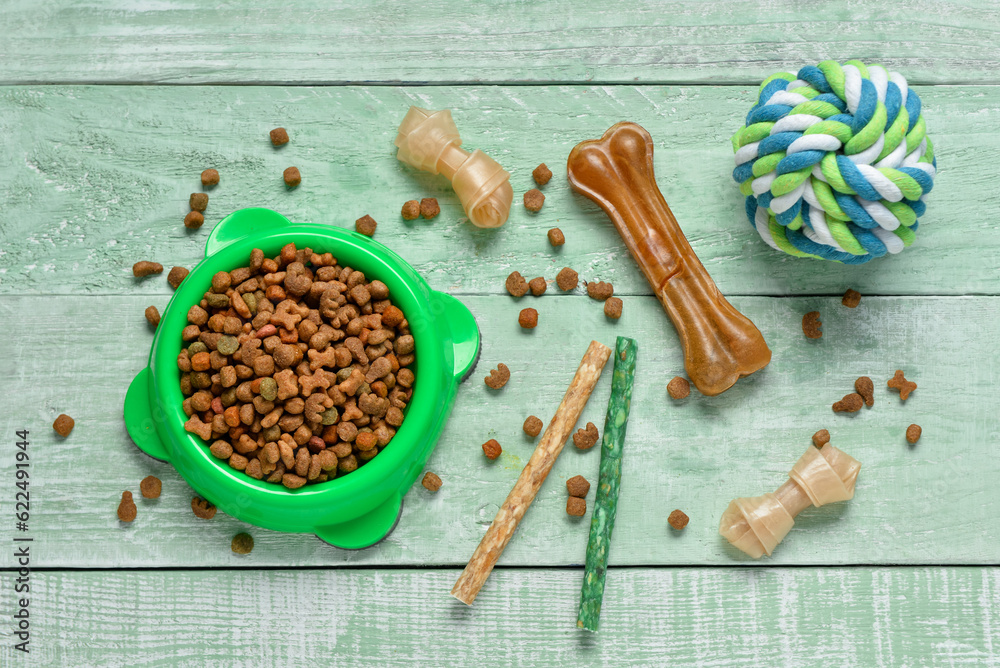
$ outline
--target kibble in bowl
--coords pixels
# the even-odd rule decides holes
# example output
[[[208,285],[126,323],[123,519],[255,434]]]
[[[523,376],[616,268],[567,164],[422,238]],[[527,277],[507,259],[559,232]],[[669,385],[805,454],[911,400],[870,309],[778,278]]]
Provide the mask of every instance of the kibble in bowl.
[[[312,532],[338,547],[361,548],[377,542],[391,530],[399,514],[402,496],[418,477],[444,425],[458,386],[479,353],[478,329],[469,311],[457,299],[433,291],[407,263],[377,242],[334,226],[294,224],[268,209],[244,209],[219,222],[208,239],[207,256],[180,285],[156,330],[149,366],[134,379],[125,400],[126,427],[139,448],[154,457],[171,462],[198,493],[231,516],[262,527],[294,532]],[[353,304],[358,314],[341,310]]]

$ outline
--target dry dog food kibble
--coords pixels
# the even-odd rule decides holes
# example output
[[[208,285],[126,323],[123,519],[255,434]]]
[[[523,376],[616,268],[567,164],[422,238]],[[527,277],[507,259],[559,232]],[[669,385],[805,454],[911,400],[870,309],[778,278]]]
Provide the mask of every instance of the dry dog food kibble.
[[[618,319],[622,316],[623,303],[621,299],[616,297],[611,297],[604,302],[604,312],[607,318]]]
[[[861,294],[853,289],[848,289],[842,297],[842,305],[848,308],[854,308],[859,305],[861,298]]]
[[[504,363],[499,363],[496,369],[491,370],[489,376],[485,377],[485,384],[492,389],[502,389],[510,379],[510,372],[508,367]]]
[[[586,501],[582,498],[574,496],[570,496],[567,500],[566,511],[569,516],[582,517],[586,512]]]
[[[218,171],[214,169],[206,169],[201,174],[201,182],[203,186],[208,187],[217,185],[220,181],[220,176]]]
[[[401,210],[401,214],[404,220],[414,220],[420,216],[420,203],[416,200],[410,200],[405,202]]]
[[[523,431],[529,436],[533,438],[538,436],[544,426],[542,421],[537,417],[532,415],[525,419],[523,426]]]
[[[863,407],[864,401],[860,394],[855,393],[851,393],[844,396],[843,399],[833,404],[832,408],[834,412],[857,412]]]
[[[209,197],[206,193],[191,193],[189,200],[189,204],[192,211],[200,212],[204,212],[207,208]]]
[[[896,370],[894,377],[886,382],[889,388],[899,390],[901,400],[905,401],[911,392],[917,389],[917,384],[906,379],[902,370]]]
[[[587,282],[587,292],[590,297],[596,300],[605,301],[613,296],[614,289],[612,283],[598,282]]]
[[[204,215],[197,211],[190,211],[185,217],[183,222],[185,227],[189,229],[198,229],[204,224]]]
[[[535,168],[532,173],[532,176],[537,185],[542,186],[548,183],[552,176],[552,172],[544,162]]]
[[[519,298],[525,295],[528,290],[528,283],[520,273],[515,271],[510,274],[506,280],[505,287],[509,294],[515,298]]]
[[[540,296],[545,293],[547,286],[545,279],[542,277],[537,277],[528,282],[529,288],[533,296]]]
[[[567,480],[566,484],[568,492],[571,497],[576,497],[583,498],[587,496],[590,488],[590,484],[582,475],[577,475]]]
[[[277,147],[288,143],[289,137],[285,128],[280,127],[272,130],[269,133],[272,144]]]
[[[689,518],[685,513],[678,509],[673,510],[668,517],[668,523],[674,530],[683,530],[689,522]]]
[[[518,322],[521,327],[525,329],[532,329],[536,327],[538,322],[538,311],[532,308],[526,308],[521,311],[519,315]]]
[[[802,321],[802,329],[805,336],[810,339],[818,339],[822,337],[820,315],[819,311],[812,311],[804,314]]]
[[[482,445],[483,452],[486,457],[491,460],[496,460],[502,452],[502,449],[499,443],[495,439],[491,439]]]
[[[677,400],[685,398],[690,395],[690,384],[687,379],[676,375],[667,385],[667,391],[671,398]]]
[[[427,489],[432,492],[437,492],[443,484],[441,478],[433,472],[428,471],[423,478],[421,484]]]
[[[550,244],[554,247],[558,247],[565,244],[565,237],[562,231],[558,228],[552,228],[547,233],[547,237]]]
[[[812,437],[812,441],[815,447],[821,448],[830,441],[830,432],[826,429],[821,429],[814,433]]]
[[[183,267],[175,266],[169,271],[167,278],[168,282],[173,289],[177,289],[181,283],[187,276],[189,274],[189,270]]]
[[[150,475],[143,479],[140,484],[140,489],[141,493],[144,498],[153,499],[157,498],[161,495],[162,485],[161,481],[157,477]]]
[[[159,323],[161,318],[160,314],[158,310],[155,306],[149,306],[145,309],[144,314],[146,319],[155,329]]]
[[[254,541],[251,535],[244,533],[239,533],[231,540],[231,549],[234,553],[244,555],[251,553],[254,547]]]
[[[524,206],[528,211],[537,212],[542,208],[545,198],[544,194],[539,189],[531,189],[524,194],[523,199]]]
[[[911,444],[916,444],[921,437],[922,429],[918,424],[912,424],[907,427],[906,433],[906,440]]]
[[[151,275],[162,273],[163,267],[161,264],[149,261],[138,261],[133,266],[133,273],[134,277],[141,278]]]
[[[217,508],[206,500],[199,497],[193,497],[191,504],[192,510],[198,518],[209,520],[213,518],[217,512]]]
[[[402,423],[415,386],[415,342],[403,312],[391,302],[388,286],[350,267],[340,266],[331,254],[287,244],[275,258],[266,258],[261,250],[251,251],[249,265],[217,273],[200,303],[192,306],[181,338],[187,342],[178,359],[186,430],[200,437],[213,456],[249,477],[294,488],[321,482],[355,471],[388,446]]]
[[[137,516],[137,508],[133,500],[132,493],[129,491],[124,491],[117,511],[118,520],[125,522],[131,522],[135,520]]]
[[[436,198],[423,198],[420,202],[420,215],[425,219],[431,219],[437,216],[440,212],[440,207]]]
[[[585,429],[579,429],[573,436],[574,445],[581,450],[586,450],[592,448],[597,442],[599,438],[599,433],[597,427],[592,422],[588,422]]]
[[[579,282],[578,272],[568,267],[564,267],[557,275],[556,279],[556,283],[560,290],[565,291],[569,291],[574,289],[578,286]]]
[[[292,188],[297,187],[301,182],[301,175],[299,169],[293,166],[285,169],[283,173],[283,179],[287,187]]]
[[[857,379],[854,384],[855,390],[863,399],[865,403],[869,408],[873,406],[874,402],[874,385],[872,380],[866,376],[862,376]]]
[[[373,236],[376,230],[377,224],[375,220],[371,216],[367,214],[356,220],[356,231],[369,237]]]
[[[65,414],[60,414],[53,423],[53,429],[58,435],[65,438],[69,435],[75,426],[75,422],[73,418]]]

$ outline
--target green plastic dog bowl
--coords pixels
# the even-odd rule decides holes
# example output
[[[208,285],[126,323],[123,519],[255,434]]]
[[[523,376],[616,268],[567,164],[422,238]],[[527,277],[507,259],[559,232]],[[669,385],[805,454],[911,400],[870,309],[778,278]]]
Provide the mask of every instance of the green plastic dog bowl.
[[[134,378],[125,396],[124,415],[129,436],[144,453],[172,464],[196,492],[230,516],[258,526],[279,531],[312,533],[333,546],[351,549],[365,548],[381,540],[393,529],[401,513],[402,498],[422,470],[444,426],[461,380],[469,373],[479,354],[479,331],[472,313],[454,297],[435,291],[398,255],[364,235],[330,226],[294,223],[272,210],[257,208],[239,210],[218,223],[207,240],[205,258],[184,280],[169,303],[156,330],[147,366]],[[253,479],[212,456],[206,443],[186,431],[177,361],[188,309],[202,298],[216,272],[247,265],[252,249],[259,248],[272,258],[289,242],[321,252],[331,252],[342,266],[350,266],[388,285],[393,302],[404,312],[414,337],[416,353],[414,392],[398,432],[385,449],[358,470],[329,481],[289,490],[281,485]]]

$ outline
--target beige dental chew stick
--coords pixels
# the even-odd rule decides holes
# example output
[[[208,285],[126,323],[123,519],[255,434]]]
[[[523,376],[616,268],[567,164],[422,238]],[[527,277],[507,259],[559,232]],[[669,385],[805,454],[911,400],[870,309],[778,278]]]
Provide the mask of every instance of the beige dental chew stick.
[[[858,461],[831,445],[827,444],[819,449],[811,446],[793,467],[786,482],[775,492],[752,498],[746,497],[733,500],[721,517],[719,532],[733,545],[753,558],[759,558],[764,554],[770,555],[793,526],[795,517],[803,510],[811,505],[819,506],[853,498],[855,484],[861,465]]]
[[[559,406],[530,459],[451,591],[451,595],[468,605],[472,604],[547,476],[570,435],[612,352],[610,348],[592,340]]]
[[[398,148],[397,157],[400,161],[432,174],[442,174],[450,181],[471,222],[479,228],[493,228],[501,226],[507,220],[513,199],[513,191],[509,181],[509,174],[494,160],[479,150],[468,153],[460,148],[462,141],[449,110],[433,111],[411,106],[400,125],[394,144]]]

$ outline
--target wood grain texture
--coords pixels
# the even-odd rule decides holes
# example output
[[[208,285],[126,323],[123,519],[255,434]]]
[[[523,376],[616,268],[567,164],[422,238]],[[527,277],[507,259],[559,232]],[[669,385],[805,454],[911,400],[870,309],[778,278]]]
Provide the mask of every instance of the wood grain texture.
[[[898,255],[855,267],[789,257],[766,246],[746,220],[741,196],[730,177],[734,159],[728,139],[752,104],[752,87],[328,87],[82,87],[0,88],[0,294],[167,294],[165,277],[135,281],[130,266],[140,258],[189,267],[201,259],[208,230],[227,213],[246,206],[269,206],[297,221],[349,226],[366,212],[380,222],[376,237],[412,263],[436,288],[462,294],[503,294],[503,282],[510,270],[552,278],[562,266],[573,266],[585,280],[613,281],[618,295],[647,295],[651,291],[609,220],[592,202],[570,192],[565,176],[565,159],[578,141],[599,136],[622,117],[637,121],[653,134],[658,182],[693,247],[725,295],[841,294],[849,285],[865,294],[998,294],[995,272],[1000,260],[991,210],[997,209],[1000,143],[1000,87],[935,87],[919,89],[941,168],[914,246]],[[408,168],[395,159],[392,143],[399,122],[410,104],[452,109],[468,148],[482,148],[511,172],[516,195],[510,221],[498,230],[480,230],[468,223],[446,180]],[[219,169],[222,183],[212,191],[205,226],[193,233],[181,226],[190,193],[200,189],[199,173],[208,166]],[[555,171],[544,208],[536,216],[522,208],[521,194],[534,185],[529,172],[543,160]],[[443,211],[434,221],[403,222],[398,211],[405,200],[436,195]],[[301,187],[288,192],[281,179],[282,169],[294,163],[304,174]],[[266,133],[279,124],[288,127],[292,142],[276,151]],[[564,230],[567,244],[553,251],[544,234],[553,225]]]
[[[3,83],[68,82],[244,83],[425,82],[651,82],[744,83],[758,81],[770,74],[831,58],[879,61],[920,83],[996,82],[1000,59],[994,47],[1000,33],[1000,12],[992,0],[819,0],[764,0],[707,2],[638,0],[613,7],[594,1],[468,3],[446,0],[404,4],[389,1],[316,3],[309,0],[264,0],[212,3],[172,0],[151,3],[138,0],[6,0],[0,9],[0,24],[6,27],[0,50]]]
[[[11,439],[15,429],[30,428],[34,461],[31,524],[37,550],[34,565],[50,567],[164,567],[337,565],[465,565],[535,447],[520,429],[529,413],[549,421],[590,339],[612,344],[617,333],[638,340],[643,352],[637,368],[611,565],[728,565],[753,563],[717,535],[719,517],[731,499],[776,489],[819,427],[831,430],[832,443],[863,463],[854,500],[805,511],[767,564],[1000,564],[1000,498],[998,494],[1000,429],[992,396],[1000,382],[1000,365],[990,333],[1000,326],[998,298],[864,298],[857,309],[842,308],[839,298],[738,298],[733,303],[758,325],[775,354],[771,365],[716,398],[693,395],[676,404],[667,397],[665,384],[683,369],[680,350],[671,326],[654,297],[626,297],[621,321],[607,321],[599,303],[582,296],[539,297],[464,297],[484,335],[481,361],[473,376],[460,388],[452,416],[427,466],[445,481],[436,495],[417,485],[405,496],[400,524],[384,543],[358,552],[337,550],[308,535],[291,535],[251,528],[257,546],[250,559],[240,559],[228,550],[231,537],[248,526],[220,514],[209,522],[190,513],[191,491],[170,466],[148,459],[131,444],[122,422],[122,401],[129,381],[144,366],[152,337],[142,313],[147,304],[167,305],[163,296],[0,297],[0,321],[13,324],[0,339],[0,376],[6,381],[0,433]],[[570,446],[559,459],[501,559],[499,565],[560,566],[583,564],[590,516],[567,517],[565,480],[580,473],[594,484],[600,463],[597,448],[582,452]],[[860,375],[869,375],[876,385],[875,406],[853,415],[836,415],[830,410]],[[604,374],[578,424],[601,424],[612,374]],[[898,367],[920,386],[904,404],[884,384]],[[136,494],[139,516],[131,525],[121,526],[114,513],[124,488]],[[801,315],[813,309],[822,312],[824,338],[808,341],[800,330]],[[487,388],[482,379],[498,361],[509,365],[512,379],[499,394]],[[139,481],[150,473],[163,479],[163,496],[155,502],[137,496]],[[517,326],[517,312],[527,304],[540,310],[539,327],[527,334]],[[62,411],[76,418],[76,429],[63,441],[52,432],[51,421]],[[691,523],[679,534],[666,527],[666,515],[676,507],[690,515]],[[480,445],[491,437],[500,441],[505,453],[493,463],[484,458]],[[908,447],[903,432],[914,421],[924,428],[918,445]],[[13,456],[0,459],[0,479],[10,479]],[[0,542],[10,540],[13,524],[0,522]]]
[[[710,668],[831,666],[854,668],[1000,666],[1000,568],[904,568],[698,569],[614,569],[610,573],[600,634],[577,630],[574,617],[580,570],[497,570],[474,609],[470,609],[446,595],[455,570],[225,571],[49,572],[32,575],[32,667],[99,666],[106,668],[324,666],[508,666],[512,667],[619,666],[659,668],[666,665]],[[0,662],[28,666],[13,650],[7,624],[1,629]]]

